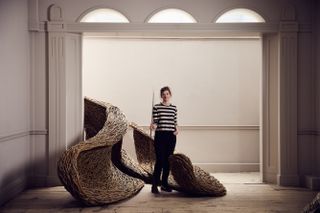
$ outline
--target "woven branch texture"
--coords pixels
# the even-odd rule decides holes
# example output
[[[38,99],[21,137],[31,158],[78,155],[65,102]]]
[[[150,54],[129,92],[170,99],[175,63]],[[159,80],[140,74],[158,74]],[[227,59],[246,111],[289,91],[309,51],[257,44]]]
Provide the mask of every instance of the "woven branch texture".
[[[305,213],[316,213],[320,212],[320,191],[313,200],[309,204],[305,206],[302,212]]]
[[[127,130],[128,124],[124,115],[118,108],[109,104],[85,98],[85,126],[90,128],[88,139],[73,146],[63,153],[58,162],[58,175],[65,188],[77,199],[88,205],[101,205],[116,202],[132,196],[138,192],[145,185],[142,180],[132,177],[120,171],[111,161],[112,146],[120,141]]]
[[[153,170],[155,163],[154,139],[135,123],[128,123],[125,116],[117,107],[110,104],[85,97],[85,110],[84,125],[87,139],[71,147],[63,153],[58,162],[58,175],[65,188],[77,199],[87,205],[102,205],[116,202],[133,196],[141,190],[145,183],[148,184],[152,183]],[[171,171],[169,177],[169,186],[175,190],[186,193],[193,196],[222,196],[226,194],[226,189],[220,182],[208,173],[197,166],[193,166],[189,158],[182,154],[172,154],[169,159]],[[122,147],[122,139],[129,126],[133,129],[133,135],[137,161],[133,160]]]

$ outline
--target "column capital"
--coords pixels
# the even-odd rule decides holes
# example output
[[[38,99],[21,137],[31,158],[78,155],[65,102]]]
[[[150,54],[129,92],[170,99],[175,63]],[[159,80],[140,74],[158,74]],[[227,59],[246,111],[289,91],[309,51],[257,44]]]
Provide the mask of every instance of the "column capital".
[[[65,30],[65,23],[61,22],[51,21],[47,22],[46,23],[46,31],[49,32],[64,32]]]
[[[61,7],[55,4],[53,4],[48,7],[48,21],[45,22],[45,27],[46,31],[51,32],[61,32],[65,31],[65,24],[63,20],[63,12]]]
[[[282,32],[298,32],[299,28],[299,26],[298,22],[294,21],[281,21],[279,25],[279,30],[280,34]]]
[[[51,21],[61,21],[59,22],[63,21],[63,15],[62,8],[59,6],[55,4],[53,4],[49,6],[48,11],[48,20]]]

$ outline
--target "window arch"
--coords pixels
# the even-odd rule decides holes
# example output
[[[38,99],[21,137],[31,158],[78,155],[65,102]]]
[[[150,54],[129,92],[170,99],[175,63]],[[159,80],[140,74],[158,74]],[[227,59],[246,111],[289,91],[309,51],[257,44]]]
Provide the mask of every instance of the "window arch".
[[[183,10],[174,8],[167,8],[169,9],[164,9],[156,13],[149,18],[148,23],[195,23],[197,22],[193,16],[187,12]]]
[[[256,12],[252,10],[244,8],[235,8],[237,9],[232,9],[222,14],[216,21],[216,23],[258,23],[265,22],[265,19],[260,15]]]
[[[80,20],[80,22],[84,22],[103,23],[129,23],[129,21],[123,14],[116,10],[108,8],[100,8],[91,11],[84,15]]]

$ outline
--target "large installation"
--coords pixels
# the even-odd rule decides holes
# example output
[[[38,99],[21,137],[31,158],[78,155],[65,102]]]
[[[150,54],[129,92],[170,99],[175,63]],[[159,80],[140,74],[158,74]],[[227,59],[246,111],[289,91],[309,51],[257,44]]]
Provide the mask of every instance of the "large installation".
[[[65,188],[72,194],[72,196],[87,205],[102,205],[116,202],[133,196],[140,191],[144,184],[151,184],[153,169],[155,162],[155,157],[153,139],[134,123],[129,123],[124,115],[119,108],[108,103],[102,102],[85,97],[84,126],[86,133],[86,139],[71,147],[63,153],[58,162],[58,175]],[[171,170],[169,178],[169,186],[175,190],[194,196],[222,196],[226,194],[226,189],[220,182],[208,173],[197,166],[193,166],[189,158],[182,154],[174,154],[170,156],[170,160]],[[137,161],[133,160],[122,147],[122,139],[128,127],[133,128],[133,135],[137,158]]]

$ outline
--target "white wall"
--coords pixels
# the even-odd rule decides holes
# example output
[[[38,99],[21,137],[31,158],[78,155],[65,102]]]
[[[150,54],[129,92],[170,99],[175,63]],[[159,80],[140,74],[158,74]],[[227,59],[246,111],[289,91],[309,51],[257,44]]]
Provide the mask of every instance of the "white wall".
[[[0,199],[0,205],[5,201],[9,199],[18,192],[24,189],[26,185],[28,168],[30,164],[30,146],[29,141],[30,119],[30,87],[29,49],[28,14],[28,4],[27,0],[14,0],[10,1],[0,1],[0,65],[1,63],[0,92],[1,101],[0,108]]]
[[[155,103],[160,102],[159,91],[162,86],[168,85],[172,88],[173,96],[172,102],[178,106],[178,122],[182,132],[178,137],[177,152],[182,152],[188,155],[194,163],[205,164],[210,171],[252,171],[253,163],[258,171],[259,155],[259,125],[261,62],[262,58],[261,39],[197,39],[115,39],[96,37],[86,37],[83,41],[83,95],[106,101],[120,107],[125,113],[129,121],[133,121],[143,126],[148,126],[150,122],[152,95],[152,90],[155,89]],[[256,127],[250,130],[239,127],[248,125]],[[232,128],[224,127],[229,125],[238,126]],[[124,142],[133,144],[131,140]],[[134,148],[127,146],[130,151]]]
[[[141,125],[148,125],[150,120],[152,97],[152,91],[155,90],[155,103],[160,102],[159,91],[162,86],[169,85],[173,93],[172,102],[178,106],[179,114],[179,125],[259,125],[259,106],[261,62],[261,39],[204,39],[200,40],[184,39],[177,40],[171,39],[115,39],[87,37],[83,40],[83,95],[111,102],[120,107],[126,114],[129,120],[135,121]]]

